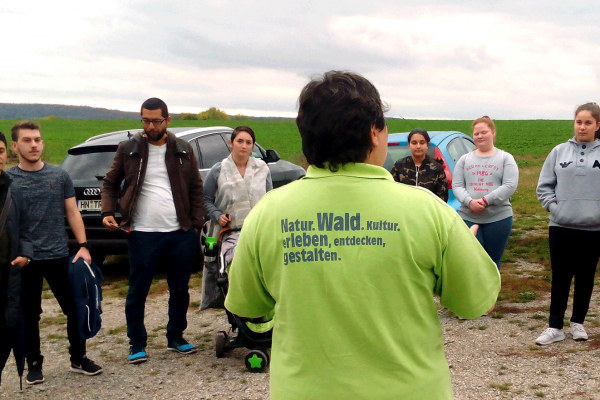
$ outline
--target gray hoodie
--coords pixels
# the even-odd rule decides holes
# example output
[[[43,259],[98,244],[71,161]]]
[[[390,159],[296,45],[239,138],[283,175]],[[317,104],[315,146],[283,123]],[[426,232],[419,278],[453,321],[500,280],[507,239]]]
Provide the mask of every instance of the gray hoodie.
[[[545,161],[540,174],[537,189],[537,196],[544,209],[550,212],[550,226],[596,231],[600,230],[600,140],[579,143],[572,138],[565,143],[557,145],[550,153]]]

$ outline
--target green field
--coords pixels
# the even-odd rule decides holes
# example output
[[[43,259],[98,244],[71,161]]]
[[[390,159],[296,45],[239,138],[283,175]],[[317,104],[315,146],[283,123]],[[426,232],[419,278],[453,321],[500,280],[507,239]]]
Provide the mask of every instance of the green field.
[[[540,206],[535,194],[535,190],[540,169],[546,156],[553,147],[571,137],[573,129],[571,121],[545,120],[495,120],[497,129],[496,146],[514,155],[520,169],[519,187],[512,199],[515,215],[514,229],[504,257],[502,295],[506,301],[518,301],[523,293],[546,291],[549,286],[550,267],[547,233],[548,214]],[[59,164],[69,148],[94,135],[119,130],[140,128],[141,122],[129,120],[75,120],[45,119],[37,121],[41,124],[45,146],[44,159],[55,164]],[[172,120],[170,127],[191,126],[228,126],[249,125],[255,130],[258,142],[264,147],[276,149],[282,158],[305,166],[301,151],[301,140],[294,121],[256,121],[252,120],[218,121],[190,121]],[[389,132],[404,132],[419,127],[432,131],[437,130],[456,130],[470,134],[472,121],[408,120],[389,120]],[[524,279],[519,276],[517,265],[522,261],[542,264],[545,268]],[[16,120],[0,120],[0,131],[9,133]]]

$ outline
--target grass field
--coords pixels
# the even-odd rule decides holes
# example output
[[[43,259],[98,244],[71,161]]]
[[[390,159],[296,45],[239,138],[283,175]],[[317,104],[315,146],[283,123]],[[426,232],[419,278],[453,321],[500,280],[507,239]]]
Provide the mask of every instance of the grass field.
[[[558,144],[566,141],[572,134],[572,121],[552,120],[495,120],[497,129],[496,146],[514,155],[520,170],[519,187],[512,200],[515,215],[513,232],[504,256],[502,298],[508,301],[526,301],[542,291],[549,290],[550,267],[547,233],[548,214],[541,207],[536,197],[535,190],[540,169],[549,151]],[[141,122],[129,120],[71,120],[49,119],[37,121],[41,124],[45,148],[44,159],[54,164],[59,164],[69,148],[94,135],[119,130],[141,128]],[[249,125],[255,130],[258,142],[264,147],[276,149],[282,158],[302,165],[301,140],[294,121],[256,121],[252,120],[218,121],[188,121],[172,120],[170,127],[191,126],[228,126]],[[419,127],[432,131],[437,130],[455,130],[471,134],[471,121],[407,120],[389,120],[389,132],[404,132]],[[545,269],[529,274],[525,279],[517,273],[517,264],[523,261],[542,264]],[[0,120],[0,131],[8,133],[17,120]]]

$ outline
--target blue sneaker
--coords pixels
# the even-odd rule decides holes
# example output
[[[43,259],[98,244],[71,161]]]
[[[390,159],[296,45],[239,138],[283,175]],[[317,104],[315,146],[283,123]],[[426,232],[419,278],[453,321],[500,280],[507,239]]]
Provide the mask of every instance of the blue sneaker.
[[[190,354],[195,353],[197,352],[197,348],[193,345],[188,343],[185,339],[182,338],[182,339],[171,341],[168,344],[167,348],[169,351],[173,351],[177,352],[181,354]]]
[[[138,364],[147,361],[147,357],[146,353],[145,348],[142,347],[138,347],[130,346],[129,352],[128,361],[131,364]]]

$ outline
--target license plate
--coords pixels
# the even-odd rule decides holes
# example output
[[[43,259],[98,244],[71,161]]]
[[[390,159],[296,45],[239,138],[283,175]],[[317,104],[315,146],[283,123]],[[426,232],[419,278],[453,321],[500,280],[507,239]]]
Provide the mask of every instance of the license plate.
[[[101,211],[101,200],[77,200],[78,208],[81,211]]]

